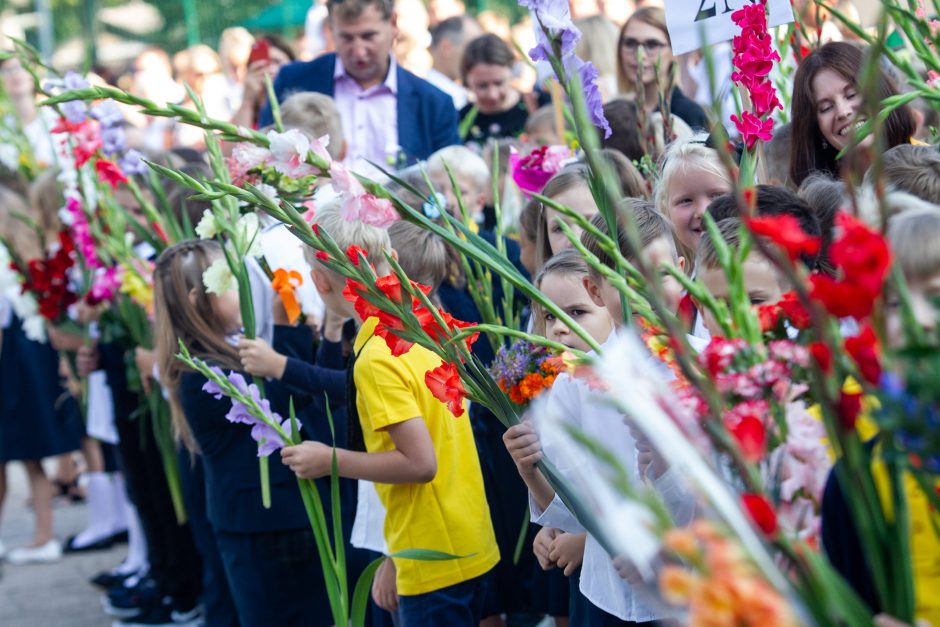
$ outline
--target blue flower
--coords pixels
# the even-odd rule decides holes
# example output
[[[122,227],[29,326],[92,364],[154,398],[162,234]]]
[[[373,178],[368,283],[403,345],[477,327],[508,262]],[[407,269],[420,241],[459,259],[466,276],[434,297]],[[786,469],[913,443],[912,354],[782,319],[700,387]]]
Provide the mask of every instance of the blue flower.
[[[124,121],[124,117],[122,113],[115,103],[111,100],[106,100],[91,108],[90,115],[95,119],[104,127],[114,127],[123,125]]]
[[[113,127],[106,127],[101,130],[102,150],[106,156],[111,156],[126,150],[126,136],[124,130],[120,125]]]
[[[143,155],[138,151],[134,149],[129,149],[119,160],[119,167],[126,175],[141,175],[146,173],[148,169],[147,165],[143,160]]]

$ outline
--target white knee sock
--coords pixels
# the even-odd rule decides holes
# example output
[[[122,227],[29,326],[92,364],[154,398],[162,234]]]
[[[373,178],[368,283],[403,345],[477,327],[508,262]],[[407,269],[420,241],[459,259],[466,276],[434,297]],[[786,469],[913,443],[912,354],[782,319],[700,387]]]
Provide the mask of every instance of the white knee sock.
[[[125,517],[129,537],[127,558],[114,570],[122,575],[145,570],[149,565],[148,561],[147,544],[136,509],[126,498],[124,504]]]
[[[126,507],[128,499],[123,475],[119,472],[116,472],[111,475],[111,496],[112,500],[111,517],[111,523],[110,525],[112,534],[116,534],[124,531],[128,529],[128,524],[126,512]]]
[[[105,472],[91,472],[86,474],[87,482],[87,498],[89,518],[85,529],[76,535],[72,543],[74,548],[81,548],[113,535],[111,530],[113,502],[111,479]]]

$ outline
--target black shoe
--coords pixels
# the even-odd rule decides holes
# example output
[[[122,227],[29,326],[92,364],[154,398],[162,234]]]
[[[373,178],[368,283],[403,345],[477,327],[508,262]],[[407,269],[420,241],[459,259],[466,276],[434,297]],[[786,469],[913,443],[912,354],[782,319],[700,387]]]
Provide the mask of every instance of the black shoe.
[[[133,586],[119,585],[109,590],[102,600],[105,612],[112,616],[119,618],[134,618],[141,615],[144,611],[162,607],[164,598],[155,580],[149,577],[143,577]]]
[[[126,529],[116,533],[111,536],[110,539],[113,544],[124,544],[128,543],[129,539],[129,534]]]
[[[90,579],[90,583],[105,590],[108,590],[116,586],[121,584],[136,573],[129,573],[123,574],[112,571],[103,571]]]
[[[165,603],[160,606],[143,611],[139,616],[114,622],[111,627],[151,627],[155,626],[178,627],[197,627],[203,624],[201,608],[197,606],[189,611],[173,611],[171,603]]]
[[[79,547],[75,546],[76,535],[69,537],[63,548],[63,553],[74,553],[87,552],[110,549],[114,543],[112,536],[107,536],[89,544]]]

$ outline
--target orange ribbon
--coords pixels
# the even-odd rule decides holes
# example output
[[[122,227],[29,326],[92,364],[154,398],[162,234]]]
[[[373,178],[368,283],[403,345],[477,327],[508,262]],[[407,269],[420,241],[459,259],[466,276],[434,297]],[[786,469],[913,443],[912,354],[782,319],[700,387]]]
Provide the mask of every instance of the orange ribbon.
[[[290,324],[295,324],[301,313],[301,308],[295,295],[294,290],[304,282],[302,276],[298,271],[294,270],[289,271],[281,268],[274,271],[271,286],[277,292],[284,306]]]

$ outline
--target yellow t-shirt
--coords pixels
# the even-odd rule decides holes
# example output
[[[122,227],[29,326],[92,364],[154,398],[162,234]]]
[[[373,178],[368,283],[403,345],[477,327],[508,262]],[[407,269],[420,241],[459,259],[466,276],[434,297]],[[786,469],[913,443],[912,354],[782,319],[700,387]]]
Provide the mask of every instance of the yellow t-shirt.
[[[370,340],[378,320],[371,317],[363,323],[354,345],[357,356],[353,372],[356,391],[356,404],[367,450],[371,453],[394,450],[394,444],[386,429],[390,426],[418,417],[424,420],[434,444],[438,472],[432,482],[420,484],[375,484],[378,495],[387,511],[384,532],[390,553],[408,549],[429,549],[466,557],[442,561],[424,561],[395,558],[398,593],[404,595],[418,595],[454,585],[485,574],[498,563],[499,555],[484,489],[477,450],[467,414],[457,418],[425,386],[425,373],[442,363],[437,355],[417,345],[400,357],[394,357],[381,337]]]

